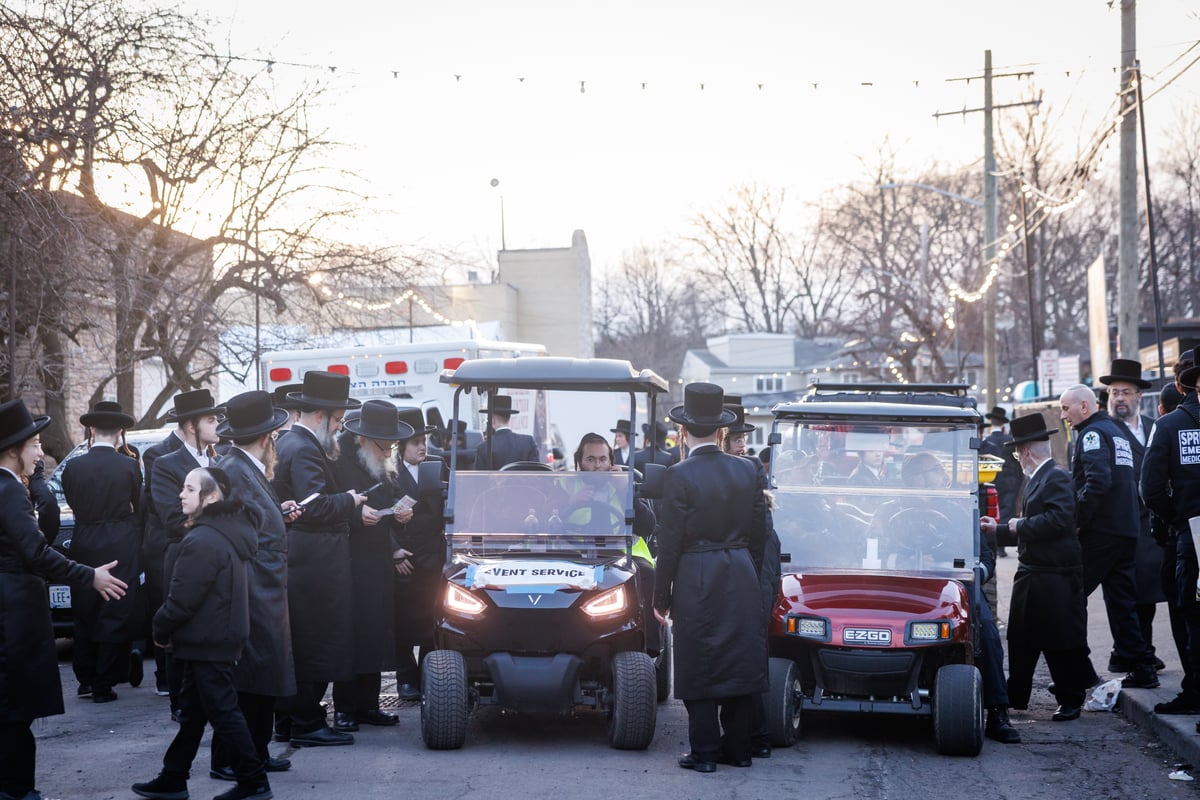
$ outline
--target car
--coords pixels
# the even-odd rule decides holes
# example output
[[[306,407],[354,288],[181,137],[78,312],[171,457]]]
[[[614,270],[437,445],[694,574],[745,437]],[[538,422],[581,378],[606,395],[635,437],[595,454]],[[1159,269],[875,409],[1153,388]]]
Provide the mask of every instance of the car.
[[[803,718],[810,713],[902,715],[932,719],[936,749],[943,754],[975,756],[981,750],[984,729],[981,678],[974,661],[980,639],[978,616],[971,611],[982,603],[979,510],[981,479],[990,478],[996,465],[985,463],[981,475],[978,452],[982,418],[964,387],[956,384],[816,384],[801,400],[773,407],[771,482],[774,498],[774,525],[781,542],[782,581],[768,631],[770,687],[766,699],[768,727],[776,746],[791,746],[801,733]],[[876,479],[857,468],[861,461],[878,465]]]
[[[670,687],[670,631],[646,614],[644,600],[653,591],[634,558],[636,502],[661,491],[662,470],[649,469],[640,484],[633,470],[562,473],[539,461],[515,462],[496,472],[457,469],[457,451],[452,449],[445,504],[447,558],[432,650],[422,662],[421,736],[429,749],[454,749],[464,745],[468,716],[474,709],[491,706],[507,711],[570,714],[588,710],[607,714],[609,744],[618,749],[646,749],[654,736],[658,701],[665,700]],[[646,399],[653,416],[656,397],[667,392],[667,381],[649,370],[636,370],[625,360],[540,357],[467,361],[441,380],[455,385],[454,414],[457,419],[463,392],[525,389],[617,393],[629,396],[633,424],[639,396]],[[648,653],[647,630],[653,624],[663,636],[658,653]],[[610,419],[596,421],[597,430],[608,430]]]
[[[60,526],[52,545],[58,551],[69,557],[74,527],[74,514],[66,502],[62,487],[63,470],[69,461],[87,451],[87,443],[83,442],[76,445],[60,462],[47,480],[57,498],[60,509]],[[64,584],[49,583],[47,589],[55,638],[73,638],[74,619],[71,602],[71,586]],[[140,452],[161,441],[176,428],[166,427],[154,429],[132,430],[126,432],[126,442]]]

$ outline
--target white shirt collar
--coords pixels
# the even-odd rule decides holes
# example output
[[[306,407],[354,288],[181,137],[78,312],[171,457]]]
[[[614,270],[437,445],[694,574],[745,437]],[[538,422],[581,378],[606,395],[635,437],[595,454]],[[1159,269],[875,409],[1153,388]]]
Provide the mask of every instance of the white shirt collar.
[[[196,461],[202,466],[208,466],[211,460],[207,453],[202,452],[196,449],[191,443],[184,441],[183,445]]]
[[[264,463],[262,462],[250,453],[237,445],[234,445],[234,448],[247,457],[255,465],[259,472],[265,475],[266,468]]]
[[[99,447],[106,447],[111,448],[115,450],[115,444],[110,442],[99,441],[91,442],[90,449],[93,449]]]
[[[695,446],[690,448],[689,452],[693,454],[701,450],[706,448],[710,448],[717,449],[717,444],[714,442],[707,442]]]

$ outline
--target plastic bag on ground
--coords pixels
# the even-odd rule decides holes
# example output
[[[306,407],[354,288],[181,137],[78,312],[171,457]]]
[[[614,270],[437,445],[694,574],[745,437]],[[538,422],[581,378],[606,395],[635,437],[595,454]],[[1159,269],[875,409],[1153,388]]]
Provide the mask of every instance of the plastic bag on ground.
[[[1118,696],[1122,687],[1120,678],[1115,678],[1098,684],[1090,689],[1085,699],[1083,708],[1088,711],[1110,711],[1115,707]]]

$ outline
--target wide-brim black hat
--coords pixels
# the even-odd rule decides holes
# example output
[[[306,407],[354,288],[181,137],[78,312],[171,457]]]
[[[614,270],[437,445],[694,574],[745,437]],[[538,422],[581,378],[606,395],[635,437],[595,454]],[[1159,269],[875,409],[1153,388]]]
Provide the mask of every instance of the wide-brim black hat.
[[[287,396],[294,392],[302,392],[303,388],[303,384],[299,383],[292,383],[279,386],[272,391],[272,402],[275,409],[299,410],[299,404]]]
[[[733,411],[736,416],[735,421],[727,429],[729,434],[737,434],[750,433],[757,429],[755,425],[746,423],[745,418],[745,411],[744,407],[738,404],[725,403],[724,407],[729,410]]]
[[[1197,378],[1200,377],[1200,364],[1196,363],[1197,348],[1182,354],[1181,359],[1187,358],[1191,358],[1193,362],[1193,366],[1181,371],[1177,377],[1178,382],[1184,389],[1191,390],[1195,390]]]
[[[995,406],[985,415],[986,419],[995,420],[1003,424],[1008,424],[1010,421],[1006,409],[1000,406]]]
[[[610,430],[610,432],[617,433],[624,433],[628,438],[632,433],[630,422],[628,419],[619,419],[616,423],[616,427]]]
[[[80,424],[86,427],[98,428],[102,430],[122,430],[130,428],[136,423],[131,415],[124,413],[122,406],[116,401],[98,401],[90,412],[84,414],[79,418]]]
[[[411,438],[415,433],[412,426],[400,420],[398,409],[389,402],[381,400],[369,400],[361,405],[359,416],[355,419],[344,422],[343,428],[352,434],[378,440],[395,441]]]
[[[287,398],[295,403],[300,409],[330,410],[358,408],[363,402],[349,397],[350,380],[348,376],[333,372],[313,370],[305,373],[301,391],[288,393]]]
[[[521,412],[512,408],[512,397],[507,395],[492,395],[489,400],[489,406],[480,409],[480,413],[489,413],[503,415],[509,415],[518,414]]]
[[[1142,378],[1142,366],[1140,362],[1130,359],[1112,359],[1110,370],[1110,374],[1098,377],[1098,382],[1107,385],[1117,381],[1131,383],[1143,390],[1151,387],[1152,383]]]
[[[398,412],[399,420],[413,429],[414,433],[407,437],[402,437],[406,439],[418,435],[429,435],[439,430],[436,425],[427,424],[421,409],[416,407],[399,407]]]
[[[669,432],[667,425],[660,420],[655,420],[653,424],[654,426],[654,436],[656,444],[662,444]],[[650,423],[642,423],[641,428],[644,438],[649,439],[650,435]]]
[[[22,443],[38,434],[50,424],[51,420],[50,416],[40,416],[35,418],[20,398],[11,400],[0,405],[0,450],[5,450]]]
[[[670,419],[679,424],[703,427],[725,427],[736,421],[736,414],[724,408],[724,391],[720,386],[711,383],[697,382],[684,387],[684,403],[671,409],[667,414]]]
[[[174,408],[167,412],[166,416],[173,421],[180,422],[189,419],[203,416],[218,415],[225,411],[225,407],[217,405],[208,389],[200,389],[177,394],[174,399]]]
[[[264,391],[250,391],[235,396],[226,403],[226,418],[217,426],[217,434],[222,438],[236,441],[255,439],[277,429],[286,423],[290,416],[287,410],[274,408],[272,395]]]
[[[1010,423],[1010,433],[1013,437],[1011,441],[1006,442],[1006,446],[1013,447],[1024,442],[1039,440],[1048,440],[1049,436],[1059,432],[1059,428],[1046,428],[1044,417],[1038,413],[1034,413],[1013,418]]]

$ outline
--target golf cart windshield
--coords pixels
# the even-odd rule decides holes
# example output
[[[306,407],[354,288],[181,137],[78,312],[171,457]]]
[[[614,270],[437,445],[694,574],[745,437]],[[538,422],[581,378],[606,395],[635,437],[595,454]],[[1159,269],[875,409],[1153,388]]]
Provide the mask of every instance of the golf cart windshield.
[[[788,571],[884,571],[968,578],[978,557],[978,453],[970,446],[977,430],[972,424],[916,422],[881,423],[878,419],[803,420],[782,418],[775,421],[780,440],[772,459],[775,527],[781,541],[785,567]]]

